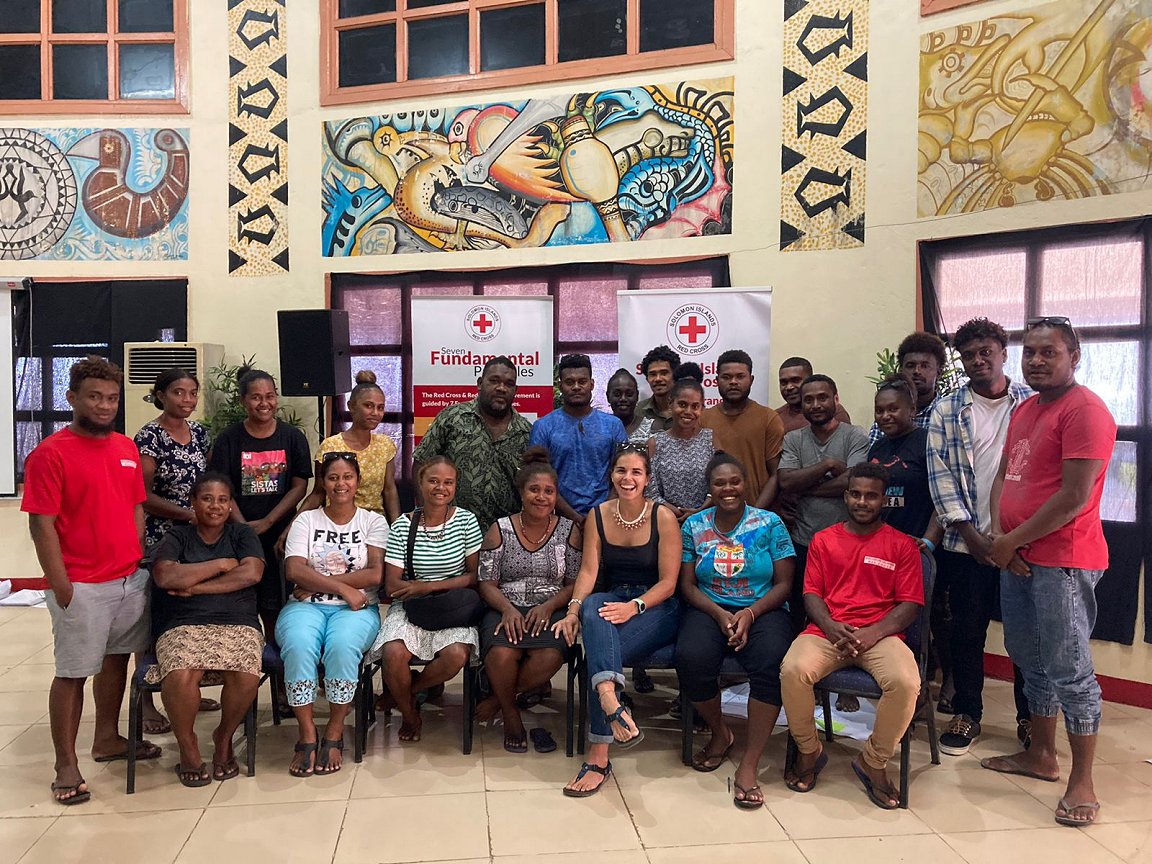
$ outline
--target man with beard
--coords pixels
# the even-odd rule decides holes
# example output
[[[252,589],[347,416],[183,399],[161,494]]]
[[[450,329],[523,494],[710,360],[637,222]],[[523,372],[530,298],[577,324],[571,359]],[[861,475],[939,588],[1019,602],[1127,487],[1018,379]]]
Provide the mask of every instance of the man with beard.
[[[27,458],[22,510],[29,514],[30,533],[49,588],[46,598],[52,621],[55,673],[49,694],[49,715],[55,754],[55,778],[51,786],[56,802],[67,805],[81,804],[91,796],[77,763],[76,744],[87,679],[93,676],[96,713],[92,755],[96,763],[128,758],[128,747],[136,747],[137,759],[153,759],[162,755],[159,747],[146,741],[130,742],[119,735],[118,722],[125,689],[129,654],[147,650],[150,635],[148,570],[140,566],[143,549],[145,491],[139,453],[132,439],[113,431],[121,394],[122,370],[102,358],[91,356],[72,365],[67,399],[74,413],[71,424],[42,441]]]
[[[1100,806],[1094,790],[1092,768],[1101,715],[1101,690],[1094,671],[1089,640],[1096,618],[1095,588],[1108,564],[1108,549],[1102,529],[1099,506],[1118,427],[1103,400],[1074,379],[1081,356],[1079,340],[1067,317],[1048,316],[1028,321],[1021,360],[1026,381],[1037,393],[1013,411],[992,497],[991,514],[994,536],[987,556],[1002,570],[1000,583],[1005,646],[1023,674],[1025,692],[1032,715],[1032,748],[1013,755],[982,760],[983,768],[1055,782],[1060,774],[1055,741],[1058,710],[1063,713],[1073,761],[1066,789],[1055,810],[1056,823],[1079,828],[1096,822]]]
[[[531,424],[512,407],[518,381],[516,365],[507,356],[499,356],[487,361],[477,382],[478,392],[475,400],[446,407],[440,411],[413,454],[415,476],[421,463],[439,455],[447,456],[456,464],[458,476],[455,504],[475,514],[483,532],[500,518],[519,511],[522,504],[514,480],[528,442]]]
[[[912,380],[917,392],[917,409],[913,422],[919,428],[928,428],[932,411],[938,400],[938,377],[947,364],[945,345],[939,337],[923,331],[916,331],[907,336],[898,346],[897,355],[899,373]],[[883,434],[874,422],[869,432],[869,442],[879,441]]]
[[[670,395],[675,373],[681,362],[679,355],[667,345],[660,345],[649,351],[641,361],[641,370],[651,391],[651,396],[640,401],[636,407],[636,415],[651,421],[651,434],[672,428],[674,420],[672,413]]]
[[[837,385],[826,375],[815,374],[807,377],[801,385],[802,410],[809,425],[784,435],[779,477],[781,490],[796,500],[796,520],[791,532],[798,560],[790,607],[797,630],[804,625],[803,576],[809,545],[816,533],[844,520],[848,517],[844,496],[848,486],[847,469],[866,460],[870,442],[863,429],[841,421],[836,417],[839,404]]]
[[[779,371],[779,388],[784,404],[775,409],[783,422],[785,433],[808,425],[801,406],[800,387],[804,379],[813,374],[812,362],[804,358],[795,356],[787,359],[781,364]],[[840,405],[836,416],[842,422],[851,423],[850,414]]]
[[[594,408],[591,403],[595,384],[593,378],[590,358],[583,354],[569,354],[560,358],[558,375],[563,406],[538,419],[532,426],[529,445],[548,448],[551,464],[558,476],[557,513],[582,526],[587,513],[595,506],[607,500],[609,493],[608,467],[617,446],[628,443],[628,436],[621,421],[616,417]]]
[[[784,435],[783,423],[775,411],[751,399],[749,395],[754,381],[751,358],[744,350],[735,349],[722,352],[717,363],[717,387],[722,400],[701,414],[700,426],[712,430],[716,449],[736,457],[746,469],[745,488],[746,503],[761,509],[770,509],[777,496],[778,486],[777,474]]]

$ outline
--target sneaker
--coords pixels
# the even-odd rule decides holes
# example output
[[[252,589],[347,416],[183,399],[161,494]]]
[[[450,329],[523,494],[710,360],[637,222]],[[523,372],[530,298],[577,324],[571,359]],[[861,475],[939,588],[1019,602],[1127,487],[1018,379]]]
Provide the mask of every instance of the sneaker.
[[[947,730],[939,737],[939,750],[947,755],[959,756],[967,753],[972,743],[979,738],[981,731],[980,722],[973,720],[970,716],[961,714],[954,717]]]
[[[1030,749],[1032,742],[1032,726],[1030,718],[1022,720],[1018,720],[1017,731],[1017,736],[1026,751]]]

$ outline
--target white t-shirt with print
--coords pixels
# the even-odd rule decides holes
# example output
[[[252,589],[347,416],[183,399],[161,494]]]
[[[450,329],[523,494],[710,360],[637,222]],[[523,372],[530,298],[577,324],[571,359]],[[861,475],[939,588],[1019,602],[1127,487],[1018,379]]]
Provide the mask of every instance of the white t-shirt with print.
[[[302,557],[314,571],[328,578],[367,567],[369,546],[384,550],[387,545],[389,529],[387,521],[380,515],[358,507],[350,523],[341,525],[334,523],[321,508],[300,513],[292,523],[285,546],[285,557]],[[339,593],[312,593],[310,602],[328,604],[345,604]],[[364,589],[368,604],[378,604],[378,588]]]

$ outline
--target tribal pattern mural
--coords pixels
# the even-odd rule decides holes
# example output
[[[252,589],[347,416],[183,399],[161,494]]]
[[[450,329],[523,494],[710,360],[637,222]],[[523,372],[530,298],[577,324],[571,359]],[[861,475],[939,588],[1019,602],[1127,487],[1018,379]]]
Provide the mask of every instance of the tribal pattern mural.
[[[731,189],[734,147],[732,78],[610,90],[449,110],[429,109],[324,123],[322,252],[327,257],[550,246],[689,237],[731,233]]]
[[[972,4],[981,0],[920,0],[920,13],[922,17]]]
[[[918,213],[923,218],[1057,199],[1076,199],[1152,188],[1152,0],[1064,0],[924,35],[921,42],[918,156]]]
[[[0,128],[0,260],[182,260],[188,257],[189,136],[187,130],[159,129],[46,129]]]
[[[264,276],[289,271],[288,222],[288,179],[287,61],[286,8],[283,0],[228,0],[229,39],[229,215],[228,228],[230,276]]]
[[[865,212],[868,73],[868,0],[783,0],[784,16],[780,250],[785,251],[825,250],[860,247],[864,244]]]

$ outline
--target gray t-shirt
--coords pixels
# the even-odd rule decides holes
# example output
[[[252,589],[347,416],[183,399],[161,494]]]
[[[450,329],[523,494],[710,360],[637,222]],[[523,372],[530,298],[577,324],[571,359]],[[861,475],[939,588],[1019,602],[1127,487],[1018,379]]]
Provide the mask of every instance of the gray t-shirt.
[[[821,444],[808,426],[788,432],[784,437],[779,469],[783,470],[809,467],[829,457],[843,461],[850,467],[866,460],[870,443],[867,432],[858,426],[841,422],[826,442]],[[801,494],[796,505],[796,521],[792,533],[793,542],[808,546],[816,533],[848,518],[847,508],[842,496],[827,498]]]

